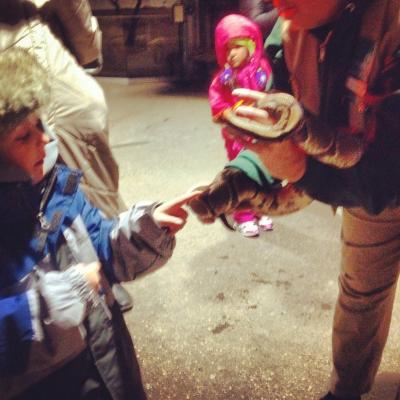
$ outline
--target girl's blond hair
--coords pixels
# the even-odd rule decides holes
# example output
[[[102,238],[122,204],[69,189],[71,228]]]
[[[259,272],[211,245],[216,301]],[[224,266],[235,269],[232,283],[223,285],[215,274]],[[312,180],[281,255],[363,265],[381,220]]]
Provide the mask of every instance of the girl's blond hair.
[[[50,93],[50,89],[46,72],[35,57],[26,50],[21,48],[13,47],[0,53],[0,135],[7,133],[13,129],[31,113],[41,107],[46,106],[49,100]]]

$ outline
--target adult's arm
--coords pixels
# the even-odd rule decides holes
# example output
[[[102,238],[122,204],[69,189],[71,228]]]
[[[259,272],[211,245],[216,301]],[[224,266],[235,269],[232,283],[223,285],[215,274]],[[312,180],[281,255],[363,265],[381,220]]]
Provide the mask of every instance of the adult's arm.
[[[97,19],[93,16],[90,5],[88,0],[50,0],[49,4],[44,6],[47,17],[56,34],[59,34],[66,45],[74,55],[80,65],[84,66],[92,63],[96,60],[100,65],[102,62],[102,35],[97,22]]]

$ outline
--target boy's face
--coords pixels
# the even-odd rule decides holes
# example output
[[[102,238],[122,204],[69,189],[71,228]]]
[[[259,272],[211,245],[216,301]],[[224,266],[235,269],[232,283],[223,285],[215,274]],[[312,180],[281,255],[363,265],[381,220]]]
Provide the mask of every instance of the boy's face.
[[[345,0],[273,0],[273,4],[277,8],[280,15],[284,18],[291,21],[295,27],[302,29],[311,29],[323,25],[336,16],[345,3]]]
[[[38,116],[32,113],[16,127],[2,137],[0,135],[0,157],[6,162],[20,168],[31,177],[32,183],[36,184],[42,180],[44,176],[45,145],[49,142],[49,138],[44,131],[42,124]]]
[[[227,54],[227,61],[229,65],[233,68],[238,68],[242,66],[247,63],[249,56],[249,52],[247,48],[247,47],[239,45],[233,43],[229,43],[228,45]]]

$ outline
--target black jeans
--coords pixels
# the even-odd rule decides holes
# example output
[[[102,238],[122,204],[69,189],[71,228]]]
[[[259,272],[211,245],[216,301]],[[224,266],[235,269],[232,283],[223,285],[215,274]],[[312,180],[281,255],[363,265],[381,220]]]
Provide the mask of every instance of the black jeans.
[[[64,366],[36,384],[31,387],[20,395],[12,400],[47,400],[51,399],[64,400],[112,400],[112,399],[101,378],[95,366],[89,350],[86,350]]]

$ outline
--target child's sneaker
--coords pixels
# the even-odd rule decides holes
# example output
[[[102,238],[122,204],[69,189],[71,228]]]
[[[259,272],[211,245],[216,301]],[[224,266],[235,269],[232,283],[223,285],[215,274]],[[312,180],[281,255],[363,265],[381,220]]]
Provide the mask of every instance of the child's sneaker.
[[[241,223],[237,223],[234,225],[236,230],[241,233],[244,237],[254,237],[259,236],[259,227],[256,220],[252,220],[244,222]]]
[[[263,217],[262,215],[258,221],[258,224],[259,228],[263,231],[268,231],[273,230],[273,223],[272,219],[268,216],[264,215]]]

